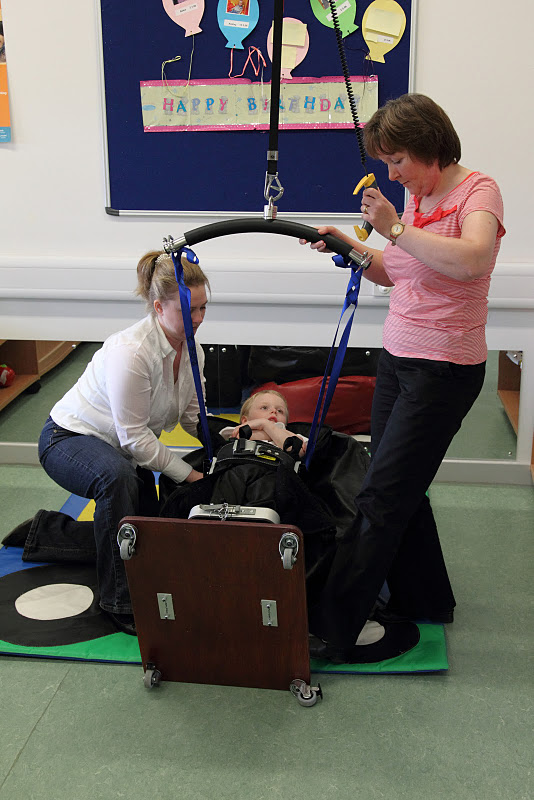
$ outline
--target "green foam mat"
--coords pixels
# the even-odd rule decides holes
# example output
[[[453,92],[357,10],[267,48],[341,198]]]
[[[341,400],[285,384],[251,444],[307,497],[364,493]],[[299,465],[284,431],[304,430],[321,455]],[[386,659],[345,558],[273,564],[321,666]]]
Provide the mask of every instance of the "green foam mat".
[[[66,641],[62,644],[57,643],[62,638],[55,635],[54,624],[49,621],[47,630],[51,630],[51,644],[39,633],[30,632],[30,640],[25,640],[24,626],[28,626],[28,620],[20,616],[20,631],[15,603],[22,589],[17,588],[17,573],[26,580],[26,584],[39,585],[39,567],[52,568],[45,564],[29,564],[21,560],[22,548],[0,548],[0,654],[15,656],[141,665],[141,657],[137,638],[123,633],[110,632],[110,622],[103,616],[93,610],[91,619],[83,620],[81,614],[72,618],[73,632],[67,629],[71,623],[63,618],[59,623],[66,631]],[[311,659],[311,668],[313,673],[352,674],[389,674],[445,671],[449,668],[444,627],[436,624],[419,624],[420,640],[416,647],[401,656],[380,662],[368,664],[332,664],[328,661]],[[84,499],[71,496],[61,510],[74,517],[88,519],[91,514],[91,504]],[[84,623],[90,634],[84,638]],[[16,635],[8,635],[8,630],[16,631]],[[44,584],[47,571],[42,570]],[[63,571],[70,568],[66,565],[62,565]],[[30,643],[32,635],[37,637]]]
[[[316,659],[311,659],[311,666],[312,672],[319,673],[346,674],[387,674],[443,671],[448,669],[447,651],[444,626],[440,624],[428,624],[418,623],[420,634],[420,639],[417,645],[409,651],[397,657],[380,662],[368,664],[333,664],[327,661]]]
[[[417,646],[410,651],[393,659],[371,664],[332,664],[326,661],[314,659],[310,660],[312,673],[351,674],[393,674],[443,671],[448,669],[447,653],[443,625],[419,624],[421,637]],[[117,633],[89,641],[67,645],[46,647],[27,647],[12,644],[0,640],[0,654],[5,655],[127,664],[141,664],[141,657],[137,638],[121,633]]]

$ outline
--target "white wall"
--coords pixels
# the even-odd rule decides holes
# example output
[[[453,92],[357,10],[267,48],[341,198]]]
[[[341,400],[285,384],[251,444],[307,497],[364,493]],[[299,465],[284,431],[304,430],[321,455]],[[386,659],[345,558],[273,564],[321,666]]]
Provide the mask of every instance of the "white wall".
[[[105,213],[105,188],[100,93],[100,68],[97,35],[97,3],[90,0],[74,3],[63,0],[2,0],[6,36],[13,142],[0,147],[1,204],[0,287],[29,289],[42,284],[51,290],[99,288],[126,291],[133,287],[135,261],[144,250],[160,246],[163,234],[178,235],[212,219],[178,216],[173,219],[108,217]],[[466,166],[489,172],[498,180],[504,194],[508,234],[503,241],[499,264],[532,264],[532,205],[529,193],[534,164],[531,136],[534,118],[530,100],[533,70],[528,48],[519,46],[517,26],[501,18],[503,3],[491,0],[481,5],[479,0],[419,0],[418,9],[414,89],[431,95],[449,112],[461,136]],[[265,259],[265,237],[249,235],[217,240],[202,245],[201,257],[208,272],[237,261],[245,267],[240,279],[253,292],[255,265]],[[306,270],[317,256],[305,253],[291,238],[269,236],[267,266],[274,263]],[[534,24],[533,3],[519,0],[525,30]],[[330,285],[331,267],[326,261],[319,267]],[[111,264],[116,270],[110,286],[105,277]],[[250,176],[262,188],[264,175]],[[3,272],[7,267],[17,270],[17,274]],[[62,268],[49,271],[58,262]]]
[[[216,217],[110,217],[105,214],[105,179],[101,112],[97,1],[69,2],[65,0],[2,0],[7,53],[13,143],[0,145],[0,334],[1,338],[101,339],[143,314],[142,304],[132,298],[137,258],[146,250],[161,246],[162,237],[169,233],[176,237]],[[529,200],[533,169],[532,59],[516,25],[503,18],[503,3],[496,0],[418,0],[414,89],[430,95],[448,111],[462,140],[465,165],[491,174],[499,182],[504,196],[506,230],[492,287],[488,333],[491,347],[524,349],[526,356],[525,383],[534,389],[533,366],[534,260],[532,256],[532,204]],[[330,344],[347,278],[326,259],[299,246],[296,240],[277,236],[244,235],[205,242],[197,251],[212,281],[213,301],[203,332],[202,341]],[[366,285],[351,344],[378,345],[387,302],[372,296],[372,286]],[[534,27],[534,5],[528,0],[513,3],[523,31]],[[532,404],[522,402],[522,459],[532,435]],[[264,174],[250,177],[262,191]],[[369,244],[380,246],[378,237]]]

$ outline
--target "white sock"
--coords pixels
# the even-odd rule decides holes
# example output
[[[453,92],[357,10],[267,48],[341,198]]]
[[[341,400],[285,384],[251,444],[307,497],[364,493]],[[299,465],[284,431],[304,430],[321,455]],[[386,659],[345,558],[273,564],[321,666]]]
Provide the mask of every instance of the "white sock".
[[[367,620],[355,643],[357,645],[367,645],[375,643],[381,639],[382,639],[385,633],[385,629],[382,625],[375,621]]]

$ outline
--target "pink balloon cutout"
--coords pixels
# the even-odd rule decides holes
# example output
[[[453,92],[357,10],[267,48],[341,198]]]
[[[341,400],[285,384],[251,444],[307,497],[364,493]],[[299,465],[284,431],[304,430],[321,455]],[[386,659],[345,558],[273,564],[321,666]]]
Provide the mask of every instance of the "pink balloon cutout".
[[[309,34],[306,25],[305,44],[302,46],[296,46],[296,58],[295,67],[304,60],[309,48]],[[273,44],[273,27],[270,28],[267,40],[267,51],[272,62]],[[281,70],[281,80],[291,80],[292,78],[291,69],[282,67]],[[297,23],[304,26],[305,24],[300,20],[293,18],[285,18],[284,16],[283,23],[284,27],[288,23]],[[282,53],[283,51],[284,45],[282,45]]]
[[[162,0],[164,9],[169,16],[176,24],[185,29],[185,37],[202,32],[199,24],[204,12],[205,0]]]

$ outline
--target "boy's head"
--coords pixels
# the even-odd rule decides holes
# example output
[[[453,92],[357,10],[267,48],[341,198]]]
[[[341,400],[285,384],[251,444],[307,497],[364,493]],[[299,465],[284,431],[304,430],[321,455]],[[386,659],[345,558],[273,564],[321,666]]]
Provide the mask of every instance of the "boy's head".
[[[289,415],[287,403],[283,395],[276,391],[264,390],[252,395],[246,400],[242,407],[240,414],[240,419],[241,423],[245,423],[249,420],[258,419],[268,419],[274,422],[278,422],[287,423]]]

